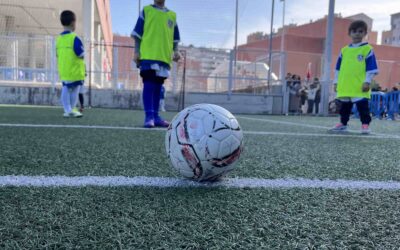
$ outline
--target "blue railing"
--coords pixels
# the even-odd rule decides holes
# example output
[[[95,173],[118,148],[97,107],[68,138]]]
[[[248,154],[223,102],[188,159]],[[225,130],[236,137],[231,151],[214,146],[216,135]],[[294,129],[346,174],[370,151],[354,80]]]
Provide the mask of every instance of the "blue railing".
[[[22,68],[0,67],[0,80],[13,81],[39,82],[51,82],[52,73],[50,69],[44,69],[46,68],[41,69],[29,68]]]
[[[393,91],[388,93],[378,92],[372,92],[370,102],[370,111],[372,115],[376,118],[381,119],[383,118],[383,114],[386,114],[388,119],[394,120],[395,118],[395,114],[399,114],[400,102],[400,91]],[[358,117],[358,112],[356,107],[354,104],[353,109],[353,113],[355,117]]]

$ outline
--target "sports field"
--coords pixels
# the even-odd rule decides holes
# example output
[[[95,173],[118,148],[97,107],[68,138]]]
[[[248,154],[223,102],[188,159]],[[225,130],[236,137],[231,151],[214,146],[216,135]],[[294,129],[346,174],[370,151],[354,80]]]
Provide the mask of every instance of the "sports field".
[[[168,164],[164,147],[165,130],[142,130],[143,113],[139,111],[96,109],[86,110],[82,119],[62,118],[62,109],[54,107],[0,106],[0,249],[184,249],[330,249],[334,248],[369,249],[397,249],[400,244],[400,165],[399,157],[400,139],[400,123],[395,121],[373,121],[371,128],[374,133],[367,136],[359,135],[359,121],[351,121],[352,132],[346,135],[327,134],[326,130],[337,122],[337,118],[236,115],[245,133],[245,149],[235,171],[220,183],[197,185],[181,179]],[[168,113],[164,117],[171,119],[175,113]]]

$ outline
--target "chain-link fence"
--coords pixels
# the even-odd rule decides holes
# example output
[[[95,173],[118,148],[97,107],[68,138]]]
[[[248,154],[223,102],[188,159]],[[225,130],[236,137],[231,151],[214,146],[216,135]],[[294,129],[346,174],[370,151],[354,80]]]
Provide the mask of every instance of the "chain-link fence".
[[[181,61],[172,65],[171,76],[166,83],[167,91],[178,92],[185,82],[185,90],[189,92],[267,94],[269,88],[280,83],[279,78],[281,62],[281,53],[277,52],[272,53],[272,64],[271,73],[268,64],[268,51],[252,49],[229,50],[223,49],[197,48],[189,46],[181,46],[180,51],[183,56]],[[24,37],[2,36],[0,40],[0,82],[11,84],[24,83],[34,85],[40,84],[44,85],[53,83],[57,87],[60,83],[58,77],[56,63],[55,38],[50,36],[46,37]],[[133,62],[133,55],[134,49],[133,42],[128,42],[131,38],[125,37],[126,43],[107,44],[94,42],[85,42],[85,51],[87,74],[86,83],[90,88],[99,89],[115,89],[138,90],[142,88],[139,70]],[[112,56],[106,52],[110,47]],[[267,78],[269,73],[271,77]]]
[[[230,95],[240,94],[261,95],[287,95],[290,99],[290,87],[285,82],[286,73],[294,74],[300,77],[301,86],[307,87],[304,81],[309,71],[311,78],[322,78],[326,20],[318,10],[327,9],[327,2],[320,2],[308,5],[306,9],[299,11],[294,2],[285,1],[275,1],[275,14],[272,39],[270,35],[271,2],[260,0],[182,1],[167,1],[168,7],[177,12],[178,24],[181,34],[180,50],[183,56],[181,61],[172,65],[171,74],[165,85],[167,92],[177,95],[187,92],[204,93],[214,93]],[[22,34],[14,35],[15,28],[0,36],[0,85],[60,86],[57,71],[54,37]],[[85,58],[87,71],[86,86],[90,89],[122,90],[140,92],[142,84],[138,68],[132,61],[134,49],[134,41],[127,35],[115,35],[112,43],[104,43],[100,34],[101,24],[96,22],[93,39],[98,41],[85,41]],[[115,33],[129,34],[137,19],[139,11],[146,5],[151,4],[153,0],[131,1],[129,15],[113,16],[113,28]],[[380,74],[375,79],[383,89],[392,87],[400,73],[400,63],[392,59],[379,60],[381,54],[377,53]],[[347,31],[339,27],[347,27],[354,18],[362,18],[364,15],[346,18],[338,14],[335,18],[335,48],[332,55],[335,62],[339,48],[348,42]],[[16,27],[17,21],[21,18],[16,11],[15,17],[3,19],[0,23],[10,26],[14,22]],[[286,21],[281,19],[285,14],[283,6],[287,2]],[[273,48],[270,54],[270,40]],[[371,32],[371,44],[374,40]],[[335,68],[332,62],[331,69]],[[367,24],[372,27],[372,22]]]
[[[55,58],[54,39],[49,36],[44,37],[34,36],[0,36],[0,81],[7,82],[38,84],[45,83],[49,83],[53,81],[57,78],[55,66]]]

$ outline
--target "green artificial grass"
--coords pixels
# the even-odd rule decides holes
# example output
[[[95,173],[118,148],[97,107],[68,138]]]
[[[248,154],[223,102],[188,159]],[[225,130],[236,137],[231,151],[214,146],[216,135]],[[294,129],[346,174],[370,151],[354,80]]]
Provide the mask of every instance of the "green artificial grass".
[[[49,128],[0,128],[1,145],[0,158],[0,175],[65,175],[69,176],[92,175],[155,176],[176,176],[168,164],[164,147],[165,131],[143,131]],[[393,180],[400,181],[400,172],[396,155],[400,144],[400,140],[387,139],[328,137],[315,137],[276,135],[245,135],[245,149],[235,171],[229,176],[246,177],[273,178],[299,177],[304,178],[326,179],[385,180]]]
[[[0,249],[7,249],[182,249],[385,249],[394,249],[399,246],[400,238],[399,206],[400,192],[380,191],[331,191],[314,189],[304,190],[293,189],[263,190],[188,189],[96,188],[66,188],[44,189],[22,188],[1,188],[0,193]]]
[[[98,187],[72,188],[22,188],[0,187],[0,249],[396,249],[400,244],[400,191],[375,190],[267,189],[185,188],[102,188]],[[0,175],[56,175],[79,176],[93,175],[152,176],[177,176],[168,163],[164,150],[164,132],[160,131],[54,128],[30,128],[0,127]],[[400,181],[400,171],[397,157],[400,141],[395,139],[340,137],[321,137],[282,135],[255,135],[245,134],[245,150],[236,169],[229,177],[341,179],[362,180]],[[0,123],[130,126],[141,127],[144,116],[141,111],[101,109],[87,109],[83,119],[63,119],[61,108],[37,107],[12,107],[0,106]],[[325,133],[325,129],[271,123],[238,118],[245,131],[287,132],[292,133]],[[338,118],[264,116],[244,116],[328,127],[336,122]],[[374,121],[372,127],[374,131],[387,134],[399,134],[398,122]],[[351,125],[358,130],[358,121],[352,121]],[[168,113],[164,116],[169,119],[173,117],[174,113]]]
[[[11,123],[34,124],[53,124],[76,125],[99,125],[141,127],[143,125],[144,115],[142,111],[108,109],[85,109],[83,118],[75,119],[77,118],[62,118],[63,111],[61,107],[38,107],[32,106],[28,107],[22,106],[0,106],[0,123]],[[164,116],[169,119],[173,117],[174,113],[168,113]]]
[[[329,128],[334,126],[336,123],[340,122],[339,116],[335,117],[329,117],[307,116],[306,115],[300,116],[273,116],[247,115],[245,116],[241,115],[240,117],[254,118],[258,120],[261,119],[294,123],[299,125],[290,125],[284,124],[280,125],[290,130],[295,128],[300,129],[308,129],[307,127],[303,127],[300,125],[312,125],[321,126]],[[372,130],[372,132],[389,135],[400,135],[399,120],[392,121],[373,119],[370,126]],[[349,122],[349,129],[359,131],[361,127],[360,119],[356,118],[351,118]],[[259,121],[254,121],[257,125],[264,124],[269,124],[271,123]],[[319,133],[326,131],[325,129],[313,128],[314,131],[319,131]]]
[[[61,116],[63,112],[61,107],[20,106],[10,106],[0,105],[0,123],[46,124],[81,125],[125,126],[134,127],[142,127],[144,116],[143,111],[108,109],[86,109],[84,113],[84,118],[80,119],[66,119]],[[255,115],[238,115],[238,120],[244,130],[249,131],[266,131],[298,133],[326,133],[326,128],[316,128],[304,127],[300,125],[313,125],[327,127],[331,127],[339,121],[337,117],[290,116],[277,116]],[[371,126],[373,132],[391,135],[400,135],[399,121],[373,120]],[[255,120],[242,119],[242,117],[261,119],[294,123],[299,125],[279,124],[266,122]],[[358,131],[360,128],[360,123],[358,119],[351,119],[350,124],[350,129]],[[167,119],[172,119],[177,112],[161,113]]]

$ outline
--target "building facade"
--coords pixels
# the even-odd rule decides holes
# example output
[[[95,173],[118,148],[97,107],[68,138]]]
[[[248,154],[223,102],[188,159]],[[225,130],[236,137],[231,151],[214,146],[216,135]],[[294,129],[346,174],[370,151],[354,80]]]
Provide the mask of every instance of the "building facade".
[[[286,71],[300,76],[304,79],[309,65],[311,63],[311,70],[313,77],[321,77],[322,75],[324,50],[325,42],[327,18],[323,18],[306,24],[294,26],[285,27],[284,39],[285,41],[283,52],[286,56]],[[375,79],[382,87],[389,88],[400,82],[400,48],[382,45],[377,45],[377,32],[370,30],[367,40],[374,48],[378,61],[380,73]],[[336,15],[334,19],[334,27],[332,57],[332,63],[331,68],[333,77],[336,60],[342,47],[346,46],[351,41],[348,35],[348,28],[351,22],[358,18],[366,19],[368,23],[372,26],[372,21],[364,14],[360,14],[353,16],[344,18]],[[257,59],[255,55],[245,51],[251,49],[264,50],[263,55],[268,55],[269,39],[262,39],[257,41],[253,41],[243,45],[239,46],[239,50],[238,60],[247,61],[252,61]],[[281,50],[281,45],[282,31],[273,36],[272,45],[273,53],[278,54]],[[272,71],[279,76],[279,61],[272,63]]]

